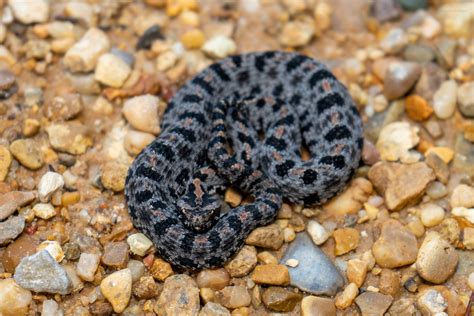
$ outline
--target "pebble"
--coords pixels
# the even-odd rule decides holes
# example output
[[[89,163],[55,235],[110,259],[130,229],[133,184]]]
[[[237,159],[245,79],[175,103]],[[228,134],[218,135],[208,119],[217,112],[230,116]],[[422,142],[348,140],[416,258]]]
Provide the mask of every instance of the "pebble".
[[[25,167],[32,170],[36,170],[42,167],[44,163],[43,156],[41,152],[40,148],[38,148],[38,143],[31,139],[18,139],[11,143],[10,147],[10,151],[13,156]]]
[[[379,287],[380,291],[382,294],[391,295],[393,298],[397,295],[400,290],[401,283],[401,279],[400,272],[390,269],[382,269],[381,274],[380,272]]]
[[[447,78],[446,71],[435,63],[430,62],[422,65],[422,70],[420,78],[417,83],[415,87],[414,92],[418,95],[429,101],[433,101],[433,96],[436,91],[439,87]]]
[[[448,192],[446,187],[442,182],[436,181],[427,186],[426,193],[431,199],[436,200],[441,198],[447,195]]]
[[[451,196],[450,204],[453,208],[456,207],[461,207],[470,208],[474,207],[474,187],[466,185],[467,184],[460,184],[455,187]]]
[[[445,313],[443,313],[448,306],[448,304],[442,295],[437,291],[433,289],[427,289],[420,294],[417,300],[418,306],[422,312],[428,315],[448,315]]]
[[[436,204],[432,203],[421,205],[420,216],[421,221],[425,227],[432,227],[437,225],[441,223],[444,218],[445,213],[444,209],[440,206]]]
[[[446,119],[452,116],[456,108],[457,94],[457,83],[453,80],[449,80],[442,83],[438,90],[434,93],[433,98],[433,108],[435,113],[438,118],[442,119]]]
[[[35,205],[34,205],[33,209],[35,216],[40,218],[43,219],[49,219],[55,216],[56,215],[56,211],[53,205],[49,203],[39,203]]]
[[[454,208],[452,208],[451,213],[455,216],[464,218],[472,224],[474,224],[474,208],[456,207]]]
[[[25,226],[25,221],[24,217],[20,216],[13,216],[6,220],[7,221],[0,222],[0,246],[5,245],[12,241],[21,234]]]
[[[368,291],[359,295],[355,300],[355,302],[362,312],[362,316],[384,315],[385,313],[392,303],[393,299],[390,295],[386,295],[379,293]]]
[[[11,277],[6,279],[0,280],[0,297],[2,298],[0,301],[0,315],[5,316],[10,316],[27,315],[28,311],[28,308],[32,301],[32,297],[31,292],[21,287]]]
[[[373,187],[370,181],[362,177],[358,177],[350,182],[349,187],[341,194],[333,198],[322,207],[329,213],[333,214],[338,217],[343,216],[347,214],[354,214],[358,212],[362,207],[369,197],[373,192]]]
[[[231,309],[242,307],[249,306],[251,302],[251,297],[249,294],[247,289],[244,286],[236,285],[234,286],[228,286],[223,289],[219,292],[220,296],[220,303],[225,307]]]
[[[458,88],[457,93],[457,98],[459,106],[459,109],[463,115],[467,117],[472,118],[474,117],[474,82],[468,82],[464,83]]]
[[[433,170],[435,174],[437,179],[442,183],[446,184],[448,182],[450,174],[449,168],[447,164],[440,158],[440,156],[434,153],[428,153],[428,152],[424,154],[426,154],[425,161],[428,166]]]
[[[392,54],[396,54],[403,50],[408,43],[408,37],[403,29],[399,28],[392,28],[385,36],[380,43],[380,47],[387,53]]]
[[[153,245],[152,241],[142,233],[138,233],[131,235],[127,238],[127,242],[130,248],[130,251],[135,254],[140,256],[144,256]]]
[[[259,284],[280,285],[288,285],[290,282],[290,277],[288,269],[285,265],[277,264],[268,264],[264,265],[260,265],[256,266],[253,272],[251,277],[254,282]]]
[[[419,250],[416,262],[416,268],[418,273],[423,279],[436,284],[440,284],[446,281],[454,272],[459,259],[459,257],[455,249],[444,239],[436,232],[430,231],[426,236]]]
[[[128,269],[124,269],[115,272],[109,275],[102,280],[100,284],[100,290],[103,295],[113,307],[114,312],[118,313],[122,313],[128,305],[131,296],[132,284],[132,280],[131,271]]]
[[[397,0],[380,0],[372,2],[372,8],[371,6],[373,16],[380,22],[384,22],[397,19],[399,18],[402,12],[399,4]]]
[[[280,227],[274,223],[270,225],[256,228],[250,233],[245,242],[246,244],[251,245],[258,247],[266,248],[274,250],[278,250],[282,245],[284,241],[283,233]]]
[[[96,19],[95,16],[94,8],[91,4],[84,2],[76,1],[72,1],[74,2],[69,2],[65,3],[64,11],[67,16],[78,19],[85,22],[89,26],[93,25]]]
[[[21,259],[32,254],[34,254],[39,243],[37,239],[28,234],[24,234],[19,237],[13,242],[7,246],[3,256],[2,261],[5,271],[9,273],[13,273],[18,264],[20,263]]]
[[[202,50],[208,55],[213,58],[217,58],[221,59],[231,55],[235,54],[237,47],[235,42],[230,38],[222,35],[218,35],[206,41],[202,47]]]
[[[42,23],[47,21],[49,17],[50,11],[50,2],[47,0],[38,0],[26,3],[22,0],[8,0],[8,4],[12,10],[14,16],[17,20],[23,24]]]
[[[74,155],[79,155],[85,153],[88,148],[93,145],[93,140],[90,136],[90,132],[88,128],[84,125],[78,122],[67,122],[63,123],[58,123],[52,124],[46,128],[49,138],[49,142],[54,149]]]
[[[135,282],[137,281],[144,275],[145,271],[145,266],[143,262],[142,261],[134,260],[130,260],[127,265],[127,268],[130,269],[130,270],[132,274],[132,281]]]
[[[308,233],[313,241],[316,245],[321,245],[330,237],[330,233],[320,224],[317,221],[311,220],[308,222],[307,229]]]
[[[0,195],[0,221],[1,221],[7,218],[12,214],[19,208],[28,204],[34,200],[36,196],[33,192],[27,191],[11,191]]]
[[[153,261],[152,267],[151,265],[150,269],[150,273],[156,280],[160,281],[164,281],[169,277],[174,274],[174,272],[170,264],[167,262],[159,258],[158,258]]]
[[[200,307],[199,290],[194,280],[189,276],[182,274],[178,274],[169,277],[165,280],[163,290],[154,308],[154,312],[159,316],[172,315],[198,315]]]
[[[358,230],[348,227],[350,228],[346,228],[336,229],[333,233],[333,237],[335,241],[335,255],[337,256],[342,255],[351,251],[352,250],[356,249],[359,243],[360,236]]]
[[[315,28],[313,20],[301,20],[297,20],[291,21],[285,24],[279,36],[279,41],[283,46],[294,47],[298,47],[306,45],[311,40],[315,33]]]
[[[101,182],[105,188],[111,190],[115,192],[120,192],[124,190],[125,186],[125,179],[127,175],[128,170],[128,166],[122,163],[114,161],[110,161],[112,162],[108,162],[103,166],[101,174]]]
[[[50,299],[48,300],[43,301],[42,306],[42,310],[41,315],[46,315],[57,316],[64,315],[57,302],[55,301]]]
[[[218,269],[205,269],[199,272],[196,279],[197,284],[199,288],[210,288],[216,290],[220,290],[229,285],[230,279],[229,273],[223,268]]]
[[[129,76],[132,70],[130,66],[123,60],[119,57],[114,54],[110,53],[102,54],[96,63],[94,79],[107,86],[116,88],[120,88],[124,84],[126,80]]]
[[[431,147],[425,152],[425,156],[427,156],[433,153],[440,157],[443,161],[445,164],[449,164],[453,158],[454,156],[454,151],[451,149],[447,147],[442,147],[434,146],[436,147]]]
[[[155,297],[159,294],[161,289],[160,288],[152,276],[144,276],[139,279],[139,282],[135,283],[132,289],[134,296],[135,296],[139,299],[150,299]]]
[[[359,291],[357,285],[353,283],[349,283],[345,288],[343,292],[336,297],[335,302],[336,307],[340,309],[344,309],[350,306],[356,297]]]
[[[472,291],[473,289],[474,291],[474,272],[471,272],[469,275],[468,280],[468,284]]]
[[[472,36],[471,28],[470,24],[474,18],[474,13],[472,9],[472,4],[468,2],[461,2],[457,3],[447,3],[439,7],[437,15],[442,22],[443,26],[443,32],[448,35],[451,35],[455,37],[463,37],[467,39]]]
[[[131,98],[124,102],[123,113],[128,122],[135,128],[143,132],[151,133],[157,135],[160,131],[160,123],[161,115],[164,110],[160,104],[160,100],[158,97],[151,95],[143,95]]]
[[[383,127],[377,140],[376,147],[382,160],[389,161],[410,161],[413,155],[410,151],[410,149],[417,145],[420,139],[418,135],[419,129],[417,126],[411,125],[407,122],[393,122]]]
[[[347,278],[349,283],[355,283],[358,287],[362,286],[365,280],[367,273],[367,262],[364,261],[359,259],[352,259],[347,262],[347,268],[346,272]]]
[[[290,243],[288,248],[280,262],[285,262],[290,259],[295,259],[299,262],[298,266],[289,269],[290,281],[291,285],[300,289],[303,291],[317,295],[326,295],[330,296],[335,295],[338,290],[344,285],[344,280],[340,273],[333,263],[320,248],[315,245],[306,233],[298,233],[294,242]]]
[[[51,256],[58,262],[61,262],[64,258],[65,256],[62,248],[59,242],[54,240],[53,241],[45,240],[47,241],[43,241],[38,247],[37,250],[40,251],[44,250],[48,251]]]
[[[68,260],[75,261],[79,259],[81,254],[81,250],[79,244],[78,244],[74,242],[69,242],[65,244],[64,243],[63,247],[65,254],[65,258]]]
[[[296,304],[300,302],[302,298],[303,294],[293,292],[280,287],[272,286],[266,289],[265,289],[262,295],[262,301],[266,307],[273,311],[280,312],[290,312],[295,308]]]
[[[309,295],[311,296],[306,296],[302,299],[301,304],[301,316],[336,316],[336,310],[334,300],[329,298],[320,297]]]
[[[411,62],[394,62],[390,63],[385,74],[384,79],[384,94],[388,100],[394,100],[399,98],[405,95],[414,85],[419,78],[421,73],[421,68],[418,64]]]
[[[207,302],[204,306],[199,313],[199,316],[230,316],[231,314],[226,308],[221,305],[217,303],[211,302]]]
[[[9,90],[16,82],[16,78],[14,74],[7,70],[0,70],[0,90]]]
[[[404,164],[394,163],[380,162],[371,167],[368,173],[368,177],[375,187],[378,193],[384,196],[385,203],[389,210],[395,211],[401,209],[409,204],[417,201],[423,194],[428,184],[435,180],[435,173],[424,162],[420,162],[408,165]]]
[[[257,253],[256,248],[252,246],[244,245],[242,249],[238,252],[232,260],[225,264],[225,268],[228,272],[231,277],[242,277],[247,275],[253,270],[257,263]]]
[[[5,181],[6,177],[7,177],[12,160],[12,156],[10,152],[7,147],[3,146],[0,145],[0,181]]]
[[[224,195],[224,200],[230,207],[234,208],[238,206],[239,206],[242,201],[243,198],[240,192],[239,192],[235,189],[233,187],[229,187],[225,192]]]
[[[175,65],[179,58],[177,54],[174,52],[170,50],[171,51],[166,51],[162,53],[157,57],[157,61],[156,65],[158,71],[165,71],[169,69]]]
[[[146,50],[150,49],[154,41],[161,39],[163,39],[163,34],[162,34],[160,25],[156,24],[154,24],[144,31],[144,32],[140,37],[137,43],[136,48],[138,50],[142,50],[140,49]]]
[[[101,30],[97,28],[90,28],[79,41],[74,44],[66,53],[63,60],[65,66],[72,72],[88,72],[94,70],[95,67],[100,56],[108,51],[110,47],[110,42],[106,34]]]
[[[426,63],[434,60],[436,56],[435,55],[435,51],[430,47],[426,45],[418,44],[409,44],[405,49],[403,53],[403,58],[408,61],[419,63]]]
[[[182,43],[186,49],[196,49],[200,48],[204,44],[206,39],[204,34],[201,30],[197,29],[193,29],[186,32],[182,35],[180,39]]]
[[[474,228],[468,227],[467,227],[463,229],[463,244],[466,249],[470,250],[474,250]]]
[[[44,250],[33,255],[23,258],[20,262],[15,271],[14,278],[18,285],[26,289],[36,292],[58,293],[59,294],[65,295],[70,293],[72,289],[72,283],[63,267],[58,264],[54,258],[50,255],[48,251]]]
[[[96,272],[100,262],[100,256],[96,254],[92,253],[81,253],[77,266],[76,270],[78,275],[81,279],[85,281],[92,282],[94,279],[95,272]]]
[[[34,119],[26,119],[23,123],[22,132],[24,136],[29,137],[35,136],[39,131],[40,127],[41,126],[39,121]]]
[[[62,188],[64,185],[64,180],[61,174],[54,172],[49,171],[44,174],[41,178],[38,184],[38,189],[39,197],[41,202],[49,202],[51,195]]]
[[[374,244],[372,248],[372,251],[377,264],[384,268],[398,268],[415,262],[418,254],[417,242],[416,238],[412,232],[397,221],[392,219],[390,219],[383,223],[380,236]]]
[[[129,247],[127,243],[122,241],[117,242],[109,242],[104,248],[104,252],[101,259],[103,264],[111,267],[120,268],[125,268],[129,260]]]
[[[425,99],[420,96],[416,95],[411,95],[413,96],[408,96],[405,100],[405,110],[407,114],[412,120],[419,121],[423,121],[429,118],[433,112],[433,108],[429,105]]]

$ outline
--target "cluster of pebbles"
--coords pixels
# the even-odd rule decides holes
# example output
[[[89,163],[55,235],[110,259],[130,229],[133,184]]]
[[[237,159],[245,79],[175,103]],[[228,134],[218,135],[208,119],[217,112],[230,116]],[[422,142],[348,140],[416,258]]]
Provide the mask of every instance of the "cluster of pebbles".
[[[470,1],[442,0],[379,0],[375,1],[281,0],[210,1],[184,0],[80,0],[60,1],[38,0],[3,0],[0,9],[0,315],[148,315],[463,315],[468,307],[474,286],[474,52],[473,34],[474,10]],[[298,51],[326,62],[349,90],[363,117],[365,129],[363,163],[345,192],[318,208],[284,203],[274,224],[253,230],[242,249],[223,268],[198,271],[178,271],[156,254],[149,238],[134,229],[128,215],[123,195],[125,174],[134,157],[160,133],[160,122],[169,99],[186,80],[214,61],[235,53],[271,49]],[[244,193],[229,189],[223,199],[232,208],[246,201]]]

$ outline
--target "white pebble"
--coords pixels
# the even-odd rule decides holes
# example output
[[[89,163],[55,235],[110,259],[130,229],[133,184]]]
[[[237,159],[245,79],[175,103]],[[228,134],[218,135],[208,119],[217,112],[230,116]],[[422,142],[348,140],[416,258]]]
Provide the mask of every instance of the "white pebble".
[[[133,130],[129,130],[125,136],[124,139],[124,146],[127,152],[132,155],[137,155],[138,153],[155,139],[155,136],[152,134]]]
[[[100,56],[106,52],[107,52],[110,46],[110,42],[106,34],[98,28],[91,28],[85,33],[83,37],[68,50],[65,55],[63,61],[66,67],[70,69],[73,72],[88,72],[94,69]]]
[[[56,212],[53,206],[49,203],[37,203],[33,208],[33,209],[35,216],[36,216],[43,219],[48,219],[56,215]]]
[[[95,71],[94,79],[104,84],[111,87],[120,88],[124,83],[130,74],[131,70],[130,66],[123,60],[119,57],[110,53],[108,53],[101,56],[98,61]]]
[[[100,262],[100,258],[97,254],[87,253],[81,253],[77,266],[77,273],[80,278],[85,281],[89,281],[90,282],[94,280],[94,275],[97,269]]]
[[[17,20],[24,24],[38,23],[47,22],[50,12],[50,0],[37,0],[33,1],[17,0],[9,0],[8,3],[13,12],[13,14]]]
[[[385,125],[380,133],[376,146],[380,154],[381,160],[392,161],[400,160],[404,161],[408,160],[413,156],[410,149],[417,145],[419,141],[418,133],[419,129],[417,126],[413,126],[406,122],[395,122]]]
[[[380,46],[385,52],[395,54],[401,51],[408,43],[408,37],[402,28],[395,28],[391,30],[390,30],[386,36],[384,37],[380,43]]]
[[[474,272],[471,272],[469,275],[468,280],[468,284],[472,291],[474,291]]]
[[[41,315],[49,315],[54,316],[63,315],[62,310],[60,310],[59,306],[56,301],[55,301],[51,299],[43,301],[42,306],[42,310]]]
[[[448,305],[443,296],[437,291],[432,289],[427,289],[418,299],[418,305],[424,310],[430,313],[440,313],[444,311],[448,306]]]
[[[453,80],[449,80],[442,83],[438,90],[434,93],[433,98],[433,108],[435,113],[438,118],[442,119],[446,119],[452,116],[454,112],[456,107],[457,95],[457,83]]]
[[[157,70],[160,71],[165,71],[169,69],[177,63],[178,57],[175,52],[171,51],[167,51],[160,54],[157,58]]]
[[[460,217],[464,217],[467,220],[472,224],[474,224],[474,208],[456,207],[454,207],[451,211],[452,215]]]
[[[62,175],[58,173],[54,172],[46,172],[42,177],[38,185],[38,189],[39,197],[41,202],[48,202],[52,194],[58,190],[60,190],[64,185],[64,180]]]
[[[147,252],[153,245],[152,241],[142,233],[135,233],[137,234],[130,235],[127,239],[127,243],[129,244],[131,252],[140,256],[144,256]]]
[[[294,268],[298,266],[299,265],[299,261],[296,259],[291,258],[291,259],[286,260],[285,264],[290,267]]]
[[[307,229],[309,234],[311,238],[316,245],[320,245],[324,243],[329,237],[330,235],[322,225],[321,225],[317,222],[313,220],[308,221]]]
[[[123,113],[128,122],[135,128],[141,131],[150,133],[155,135],[160,132],[160,119],[159,114],[160,104],[159,106],[160,101],[158,97],[150,95],[143,95],[131,98],[125,101],[123,108]]]
[[[61,262],[64,258],[64,253],[59,242],[55,241],[44,241],[38,246],[37,250],[38,252],[44,250],[48,251],[48,252],[57,262]]]
[[[422,205],[421,207],[421,211],[420,218],[421,216],[421,221],[425,227],[432,227],[438,225],[444,218],[445,212],[443,208],[438,205],[431,203],[427,203],[429,204]]]
[[[237,48],[235,42],[230,38],[222,35],[218,35],[206,41],[203,46],[202,49],[205,53],[214,58],[224,58],[235,53]]]

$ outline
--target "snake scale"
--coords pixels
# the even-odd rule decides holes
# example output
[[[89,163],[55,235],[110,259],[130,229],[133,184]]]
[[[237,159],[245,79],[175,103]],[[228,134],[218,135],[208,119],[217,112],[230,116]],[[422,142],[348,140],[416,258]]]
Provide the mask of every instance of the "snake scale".
[[[126,180],[125,196],[134,226],[151,238],[159,254],[178,268],[197,269],[221,266],[242,247],[248,234],[257,226],[269,224],[274,220],[284,198],[292,202],[310,205],[321,204],[341,191],[349,181],[359,163],[363,144],[361,119],[347,90],[325,66],[309,57],[295,53],[270,51],[231,56],[209,66],[183,85],[170,101],[163,118],[160,135],[137,156],[130,168]],[[222,193],[228,186],[233,186],[254,198],[236,208],[222,207]],[[301,159],[301,146],[306,146],[312,157],[308,160]]]

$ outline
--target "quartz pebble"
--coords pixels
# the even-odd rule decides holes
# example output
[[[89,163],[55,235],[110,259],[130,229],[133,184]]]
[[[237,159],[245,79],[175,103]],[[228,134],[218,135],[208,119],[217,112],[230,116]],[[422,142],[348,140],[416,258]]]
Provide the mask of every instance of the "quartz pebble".
[[[474,82],[466,82],[459,87],[457,91],[457,98],[459,106],[459,109],[463,115],[467,117],[472,118],[474,117]]]
[[[0,181],[5,181],[6,177],[7,177],[12,160],[12,156],[10,152],[7,147],[3,146],[0,145]]]
[[[64,185],[64,180],[62,175],[58,173],[49,171],[42,176],[38,184],[38,189],[39,197],[41,202],[48,202],[52,194],[61,189]]]
[[[302,294],[292,292],[283,288],[272,286],[266,289],[265,289],[262,295],[262,300],[265,306],[271,310],[279,312],[289,312],[293,310],[298,302],[300,302],[302,298]]]
[[[336,316],[336,310],[335,305],[333,299],[321,297],[314,296],[310,295],[303,298],[301,302],[301,316]]]
[[[110,44],[108,37],[104,32],[97,28],[90,28],[79,41],[74,44],[66,53],[63,60],[66,67],[68,68],[73,72],[88,72],[94,69],[100,56],[109,50]]]
[[[421,73],[421,68],[418,64],[411,62],[394,62],[389,65],[385,74],[384,79],[384,94],[388,100],[392,100],[397,99],[401,97],[407,93],[414,85],[419,78]]]
[[[204,34],[201,30],[197,29],[193,29],[186,32],[182,35],[180,39],[183,45],[188,49],[196,49],[201,47],[204,43],[206,39]]]
[[[350,306],[356,297],[358,293],[358,288],[356,284],[352,283],[351,283],[347,285],[342,293],[336,297],[335,302],[336,307],[340,309],[344,309]]]
[[[132,289],[134,296],[135,296],[140,299],[150,299],[155,297],[158,296],[159,292],[160,292],[160,288],[152,276],[144,276],[139,279],[139,280],[140,281],[135,283]],[[133,277],[132,280],[133,282]]]
[[[448,305],[443,296],[437,291],[433,289],[427,289],[420,294],[417,300],[418,305],[421,311],[429,315],[440,315],[442,312],[445,316],[448,314],[443,313],[448,306]]]
[[[264,248],[267,248],[275,250],[279,249],[282,245],[284,241],[283,233],[279,226],[275,224],[270,225],[256,228],[250,233],[246,240],[246,244]]]
[[[453,208],[456,207],[461,207],[470,208],[474,207],[474,187],[469,186],[464,184],[459,184],[459,185],[455,187],[451,196],[450,204]]]
[[[368,291],[359,295],[355,300],[356,304],[360,309],[362,313],[362,316],[380,315],[384,315],[386,311],[392,303],[393,299],[390,295],[386,295],[379,293]]]
[[[206,41],[202,47],[202,50],[212,58],[224,58],[235,53],[237,48],[236,44],[231,38],[224,36],[218,35]]]
[[[11,143],[10,147],[10,151],[13,156],[25,167],[32,170],[36,170],[42,167],[44,163],[44,160],[41,152],[36,142],[30,139],[18,139]]]
[[[231,315],[229,311],[224,307],[221,305],[217,303],[211,302],[207,302],[204,306],[199,313],[199,316],[229,316]]]
[[[142,261],[134,260],[130,260],[127,265],[127,268],[130,269],[132,276],[132,281],[135,282],[137,281],[144,275],[145,271],[145,265]]]
[[[469,275],[468,280],[468,284],[472,291],[473,289],[474,291],[474,272],[471,272]]]
[[[241,277],[247,275],[253,270],[257,263],[257,252],[255,248],[256,247],[245,245],[229,262],[225,264],[225,268],[229,273],[231,277]]]
[[[468,227],[467,227],[463,229],[463,244],[465,248],[469,250],[473,250],[474,248],[474,228]]]
[[[393,20],[399,18],[401,14],[401,10],[399,2],[395,0],[380,0],[372,2],[372,12],[374,16],[379,22],[383,22]]]
[[[88,127],[78,122],[72,121],[71,122],[59,123],[52,124],[46,128],[49,138],[50,143],[53,148],[59,151],[68,153],[74,155],[83,154],[93,143]]]
[[[38,246],[37,250],[40,251],[44,250],[48,251],[51,256],[58,262],[61,262],[64,258],[64,253],[59,242],[57,241],[44,241]]]
[[[326,211],[337,216],[343,216],[347,214],[354,214],[358,212],[362,207],[369,197],[373,192],[373,187],[371,182],[364,178],[358,177],[350,182],[349,187],[345,189],[343,193],[336,196],[326,203],[323,207]]]
[[[315,32],[314,24],[308,21],[304,20],[296,20],[287,23],[284,25],[279,37],[279,40],[282,45],[290,47],[297,47],[305,45],[311,40]]]
[[[153,134],[133,130],[129,130],[124,138],[124,146],[127,151],[130,155],[137,155],[148,145],[156,138]]]
[[[160,118],[163,110],[160,104],[160,100],[158,97],[150,95],[143,95],[134,97],[124,102],[123,113],[128,122],[135,128],[143,132],[151,133],[157,135],[160,131]]]
[[[182,274],[178,274],[169,277],[165,280],[163,290],[159,297],[159,298],[154,307],[154,311],[158,316],[173,315],[197,315],[200,309],[199,294],[199,290],[194,280],[189,276]]]
[[[124,83],[130,74],[132,69],[130,67],[126,62],[119,57],[111,53],[106,53],[99,57],[95,70],[94,78],[98,81],[103,84],[111,87],[120,88]]]
[[[408,37],[403,29],[399,28],[393,28],[393,29],[389,31],[387,35],[384,37],[380,43],[380,47],[386,52],[388,53],[395,54],[399,52],[404,49],[404,48],[408,43]]]
[[[124,190],[125,186],[125,179],[127,175],[128,170],[128,166],[123,164],[123,163],[112,161],[111,162],[107,162],[104,166],[102,170],[101,177],[101,181],[104,187],[115,192],[120,192]]]
[[[50,1],[46,0],[39,0],[28,2],[23,1],[25,0],[8,0],[8,3],[13,12],[13,14],[17,20],[24,24],[38,23],[47,22],[50,12]]]
[[[113,273],[109,275],[102,280],[100,284],[100,289],[105,298],[109,301],[113,308],[114,312],[118,313],[122,313],[128,305],[131,296],[132,282],[132,278],[131,273],[129,269],[124,269]]]
[[[223,289],[219,292],[220,294],[220,301],[223,306],[232,309],[248,306],[251,302],[251,298],[249,294],[247,289],[243,286],[235,285],[237,286],[228,286]]]
[[[419,141],[418,132],[419,131],[418,127],[410,125],[408,122],[393,122],[383,127],[380,133],[379,138],[377,141],[376,146],[380,154],[381,160],[391,161],[395,161],[399,160],[404,161],[409,161],[412,159],[410,149],[417,145]]]
[[[52,300],[44,300],[42,306],[42,315],[47,315],[58,316],[63,315],[63,313],[58,304],[56,301]]]
[[[288,285],[290,281],[290,277],[288,269],[286,266],[282,265],[266,264],[268,265],[262,265],[256,266],[253,272],[251,277],[253,281],[260,284],[281,285]]]
[[[100,262],[100,258],[99,255],[91,253],[81,253],[79,260],[77,264],[77,273],[78,275],[82,280],[91,282],[94,280],[94,276]]]
[[[469,38],[473,35],[470,31],[470,24],[474,18],[474,13],[471,9],[471,3],[467,2],[461,2],[457,3],[447,3],[438,8],[438,15],[443,25],[443,30],[445,34],[451,35],[455,37],[465,38]]]
[[[20,216],[13,216],[6,220],[7,221],[0,222],[0,247],[7,244],[21,234],[25,226],[25,221],[24,217]]]
[[[416,262],[416,268],[418,273],[423,279],[436,284],[440,284],[446,281],[454,272],[458,262],[459,256],[453,247],[436,232],[430,231],[426,236],[419,250]]]
[[[428,203],[421,206],[421,213],[420,215],[421,221],[425,227],[432,227],[437,225],[440,224],[444,217],[445,213],[444,209],[441,207],[437,205],[432,203]]]
[[[63,267],[58,264],[54,258],[50,255],[48,251],[44,250],[33,255],[23,258],[15,270],[14,278],[18,285],[26,289],[36,292],[58,293],[64,295],[68,294],[72,289],[72,283]]]
[[[457,84],[454,80],[450,80],[442,83],[438,90],[437,90],[433,96],[433,106],[434,112],[438,118],[442,119],[446,119],[452,116],[454,112],[456,107],[457,95]]]
[[[10,316],[27,315],[28,308],[32,301],[32,296],[30,291],[23,288],[18,285],[13,278],[8,278],[6,279],[0,280],[0,297],[2,298],[0,301],[0,315],[5,316]]]
[[[49,219],[56,215],[56,211],[53,205],[49,203],[38,203],[33,207],[34,215],[38,217],[44,219]]]
[[[308,221],[307,229],[308,233],[313,241],[316,245],[320,245],[324,243],[330,236],[330,235],[322,225],[317,222],[313,220]]]
[[[199,288],[210,288],[216,290],[222,290],[225,286],[229,285],[230,279],[229,273],[225,269],[221,268],[219,269],[205,269],[198,273],[196,280],[197,284]]]
[[[137,234],[130,235],[127,239],[127,243],[129,244],[131,252],[140,256],[144,256],[147,252],[153,245],[152,241],[142,233],[135,233]]]

